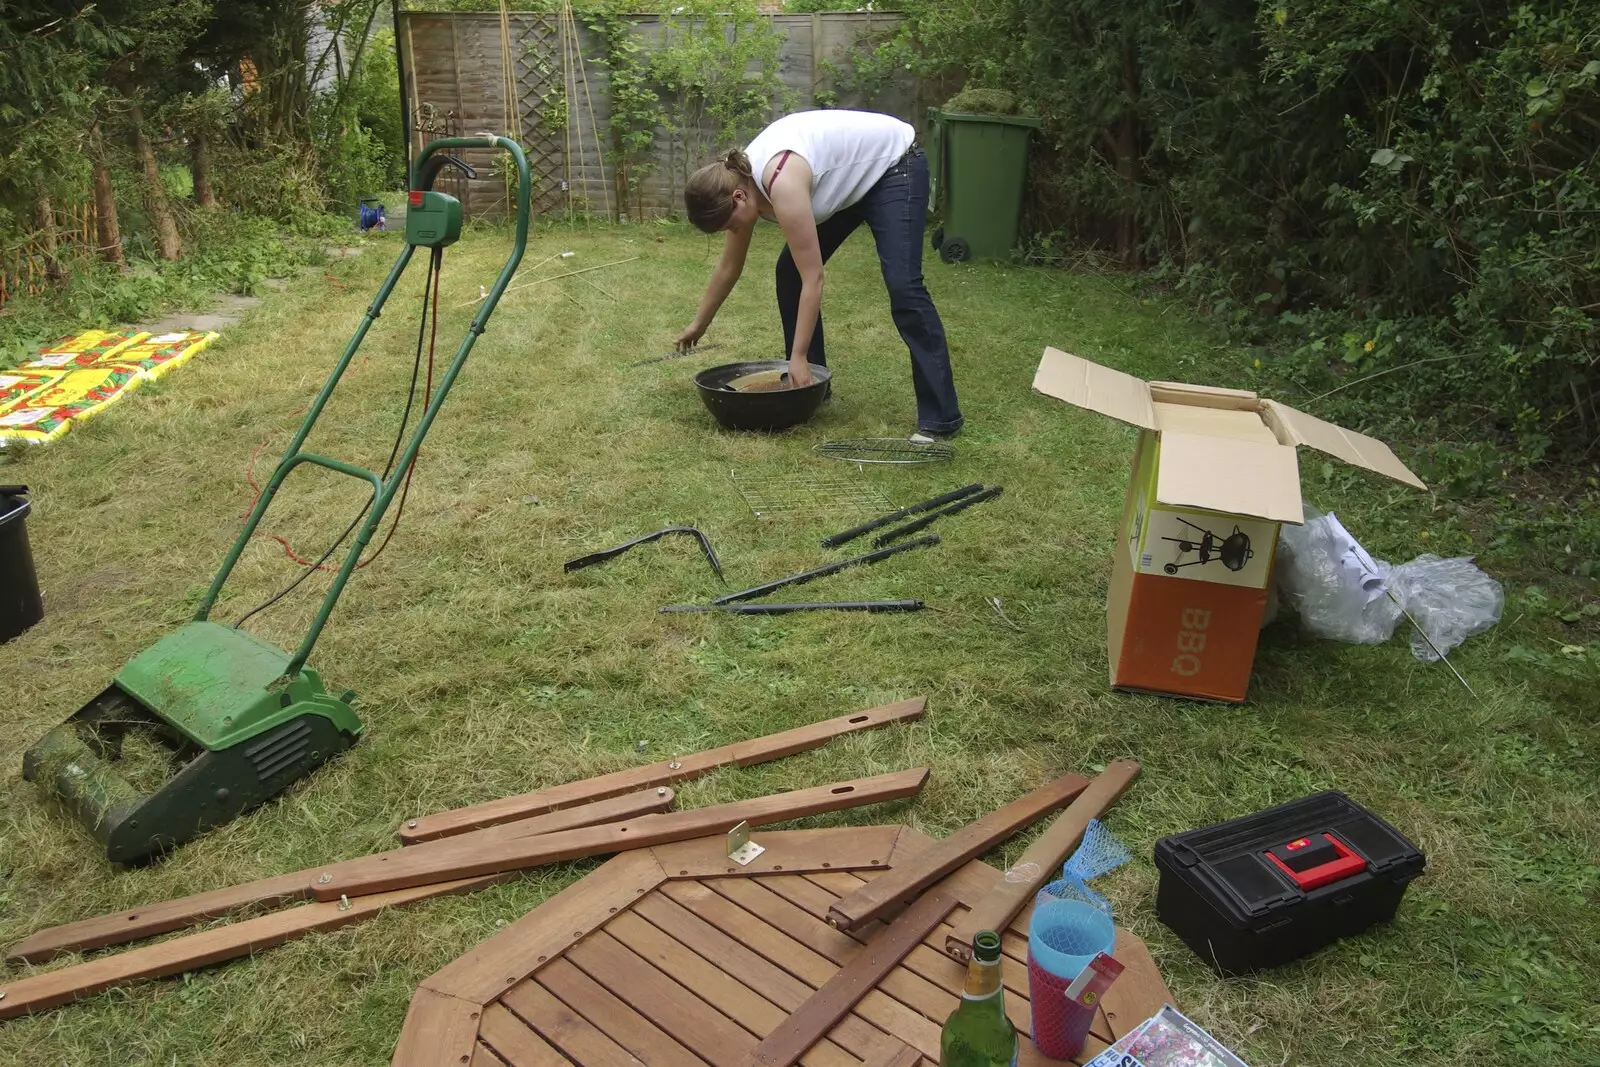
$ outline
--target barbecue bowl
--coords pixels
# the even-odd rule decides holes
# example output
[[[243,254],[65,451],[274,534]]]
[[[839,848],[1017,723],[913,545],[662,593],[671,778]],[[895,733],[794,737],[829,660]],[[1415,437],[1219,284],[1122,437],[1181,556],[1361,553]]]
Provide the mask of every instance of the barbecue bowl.
[[[779,383],[779,376],[788,369],[786,360],[736,362],[707,369],[696,374],[694,380],[705,406],[719,424],[728,429],[771,432],[790,428],[808,421],[815,413],[826,395],[831,375],[829,368],[812,364],[813,383],[797,389]]]

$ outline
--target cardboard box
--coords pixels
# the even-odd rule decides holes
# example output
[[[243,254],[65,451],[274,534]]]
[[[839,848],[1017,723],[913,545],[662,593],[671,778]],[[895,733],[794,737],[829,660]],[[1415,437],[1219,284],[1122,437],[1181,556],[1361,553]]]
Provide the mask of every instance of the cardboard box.
[[[1229,702],[1245,699],[1269,586],[1280,524],[1304,522],[1296,449],[1302,445],[1417,488],[1427,488],[1383,443],[1246,391],[1144,380],[1047,347],[1033,381],[1034,390],[1141,429],[1115,550],[1108,603],[1108,647],[1112,686]]]

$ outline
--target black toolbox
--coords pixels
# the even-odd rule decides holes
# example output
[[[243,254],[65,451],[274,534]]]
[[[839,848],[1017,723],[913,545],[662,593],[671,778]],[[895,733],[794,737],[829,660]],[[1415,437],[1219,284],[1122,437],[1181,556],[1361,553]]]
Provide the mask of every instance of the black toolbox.
[[[1160,874],[1156,906],[1158,917],[1220,975],[1244,974],[1283,964],[1393,916],[1408,884],[1424,872],[1425,856],[1393,826],[1337,791],[1326,791],[1218,825],[1159,839],[1155,847],[1155,862]]]

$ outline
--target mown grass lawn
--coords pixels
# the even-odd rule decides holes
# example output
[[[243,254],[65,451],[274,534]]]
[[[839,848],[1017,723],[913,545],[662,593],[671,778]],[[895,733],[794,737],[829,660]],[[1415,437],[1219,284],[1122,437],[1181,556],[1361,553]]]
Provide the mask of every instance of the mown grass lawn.
[[[1104,881],[1122,922],[1147,938],[1181,1007],[1256,1065],[1600,1063],[1597,773],[1600,749],[1595,688],[1506,655],[1517,643],[1548,648],[1551,618],[1514,599],[1504,624],[1457,654],[1478,698],[1396,641],[1377,648],[1318,643],[1281,624],[1265,634],[1249,704],[1226,708],[1108,691],[1102,617],[1111,544],[1132,448],[1132,431],[1031,393],[1031,374],[1046,343],[1153,378],[1245,385],[1246,361],[1178,306],[1139,298],[1113,278],[992,266],[927,268],[950,334],[968,426],[949,465],[853,470],[814,456],[819,441],[906,434],[915,424],[908,371],[865,235],[852,240],[829,267],[827,308],[836,397],[810,426],[773,438],[717,432],[688,381],[698,366],[781,354],[769,277],[776,235],[762,234],[746,278],[705,340],[721,350],[635,370],[628,363],[665,352],[690,316],[717,247],[679,227],[542,229],[529,245],[528,265],[569,249],[535,277],[636,256],[636,261],[508,295],[425,446],[401,530],[383,558],[353,581],[313,659],[333,687],[357,689],[368,733],[358,746],[277,801],[139,871],[112,871],[86,836],[19,777],[22,750],[100,688],[119,666],[190,613],[252,502],[245,466],[265,474],[398,248],[395,236],[274,296],[189,366],[46,450],[0,465],[0,480],[35,486],[34,542],[49,618],[0,651],[8,714],[0,749],[0,936],[385,848],[402,818],[658,759],[922,693],[932,701],[924,723],[847,738],[812,754],[714,776],[681,790],[684,807],[927,763],[935,773],[917,802],[832,816],[821,823],[905,821],[942,835],[1054,775],[1133,755],[1145,773],[1108,819],[1137,860]],[[371,1064],[386,1062],[417,981],[594,865],[546,867],[511,885],[412,907],[178,980],[137,985],[0,1028],[0,1061],[39,1064]],[[1155,839],[1326,788],[1342,788],[1411,834],[1430,859],[1393,924],[1255,980],[1220,982],[1153,917]],[[561,561],[672,523],[708,530],[736,588],[836,559],[815,542],[856,517],[755,518],[735,491],[729,474],[859,477],[902,505],[974,480],[1005,486],[1004,498],[940,523],[943,545],[807,586],[806,599],[925,598],[936,610],[910,616],[658,617],[655,606],[707,598],[719,589],[691,543],[670,540],[568,577]],[[320,451],[381,467],[404,401],[422,282],[420,263],[390,303],[311,444]],[[1437,526],[1429,497],[1304,460],[1306,490],[1387,559],[1476,550],[1454,526]],[[298,475],[266,523],[303,553],[319,553],[363,498],[353,481]],[[476,231],[446,255],[439,358],[454,350],[477,294],[504,258],[505,232]],[[281,546],[260,536],[246,553],[219,614],[230,620],[296,575]],[[315,607],[303,592],[251,623],[265,638],[292,646]],[[1505,550],[1487,561],[1522,585],[1553,581],[1541,559]],[[999,597],[1015,631],[985,601]]]

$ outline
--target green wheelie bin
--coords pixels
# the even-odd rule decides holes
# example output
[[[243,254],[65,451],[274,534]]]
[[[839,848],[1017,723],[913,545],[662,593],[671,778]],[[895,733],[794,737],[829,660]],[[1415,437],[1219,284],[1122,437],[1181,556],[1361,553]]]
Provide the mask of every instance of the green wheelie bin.
[[[1042,121],[1034,117],[968,113],[929,108],[930,205],[942,211],[942,223],[933,233],[933,247],[946,263],[957,263],[979,258],[1004,259],[1017,244],[1030,134]]]

